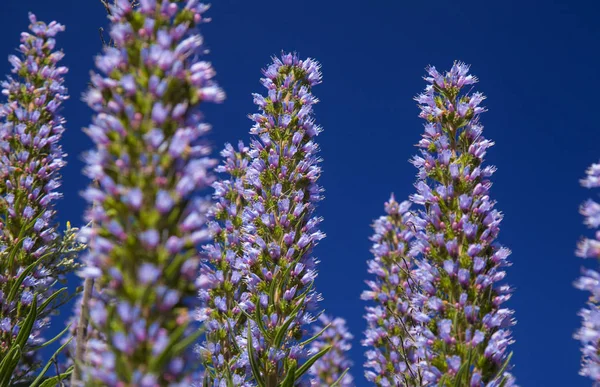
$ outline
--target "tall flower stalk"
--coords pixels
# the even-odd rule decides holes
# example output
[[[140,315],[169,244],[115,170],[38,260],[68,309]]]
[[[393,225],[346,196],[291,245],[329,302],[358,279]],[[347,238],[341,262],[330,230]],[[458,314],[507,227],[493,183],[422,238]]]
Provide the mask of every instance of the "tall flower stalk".
[[[366,353],[367,358],[365,375],[367,380],[379,386],[422,386],[424,382],[419,367],[419,357],[417,341],[424,328],[417,315],[418,311],[413,308],[412,299],[419,290],[413,274],[416,268],[415,251],[411,249],[419,222],[409,210],[411,205],[409,201],[398,203],[393,195],[385,204],[385,215],[378,218],[373,224],[374,234],[371,238],[373,245],[371,251],[374,258],[368,262],[368,272],[375,277],[367,282],[369,289],[362,294],[362,300],[373,301],[375,305],[366,307],[367,328],[363,345],[369,348]]]
[[[209,129],[197,108],[201,102],[221,102],[225,96],[212,79],[215,73],[211,65],[199,59],[203,41],[196,28],[203,20],[207,6],[194,0],[184,1],[142,0],[134,10],[128,0],[118,0],[111,10],[111,36],[115,47],[105,47],[104,54],[97,58],[96,65],[101,74],[92,74],[92,87],[86,95],[86,102],[96,112],[87,132],[97,148],[86,155],[86,175],[100,185],[91,184],[84,194],[91,207],[86,216],[92,225],[89,231],[89,250],[83,275],[94,280],[101,292],[94,293],[90,303],[90,323],[99,335],[87,342],[85,363],[82,372],[85,385],[120,386],[190,385],[197,378],[192,347],[200,333],[191,316],[196,303],[197,279],[200,260],[197,247],[209,238],[205,216],[210,203],[198,194],[213,183],[211,170],[215,162],[207,157],[210,150],[202,138]]]
[[[207,264],[201,278],[204,288],[201,292],[202,307],[198,316],[207,326],[208,334],[200,350],[206,368],[205,383],[224,381],[236,385],[251,383],[268,387],[292,385],[304,375],[312,363],[327,351],[329,347],[307,360],[307,326],[316,320],[310,311],[315,309],[320,297],[313,288],[317,261],[311,250],[325,235],[317,229],[322,219],[314,214],[316,204],[321,200],[321,189],[317,183],[320,172],[317,143],[313,139],[321,130],[314,122],[312,107],[318,101],[311,93],[312,87],[321,82],[320,64],[311,59],[301,60],[294,54],[286,54],[274,61],[264,72],[263,84],[268,90],[267,97],[255,93],[254,102],[262,111],[250,117],[256,123],[251,130],[253,139],[249,150],[241,149],[241,156],[235,156],[232,148],[228,147],[225,154],[228,158],[222,170],[231,174],[232,178],[216,185],[218,202],[214,229],[217,244],[209,248]]]
[[[420,226],[424,229],[418,233],[415,249],[423,255],[416,274],[422,296],[413,297],[413,304],[420,311],[414,315],[428,326],[419,342],[425,357],[422,361],[422,376],[427,383],[439,385],[502,386],[514,385],[513,377],[507,372],[512,368],[507,350],[512,341],[510,328],[513,324],[513,311],[502,306],[510,296],[511,287],[502,284],[511,251],[495,242],[503,215],[494,208],[496,202],[489,197],[490,179],[496,167],[483,165],[485,153],[494,143],[484,138],[479,118],[484,109],[480,105],[485,96],[465,88],[477,82],[475,77],[468,74],[469,66],[457,62],[444,76],[433,67],[428,68],[427,86],[424,93],[416,97],[421,110],[420,117],[426,120],[425,132],[418,146],[422,152],[412,160],[419,170],[415,193],[411,200],[422,207]]]
[[[600,273],[592,269],[584,269],[581,277],[575,283],[576,287],[591,293],[587,303],[587,308],[581,309],[582,327],[575,333],[575,338],[581,342],[582,348],[582,363],[580,374],[593,380],[596,384],[600,384]],[[600,259],[600,231],[596,231],[594,238],[584,238],[580,242],[576,253],[578,257]],[[585,219],[585,224],[591,228],[597,229],[600,224],[600,204],[590,198],[581,206],[580,211]],[[590,188],[600,187],[600,164],[594,164],[586,171],[587,177],[581,180],[582,187]]]
[[[39,365],[40,359],[35,349],[46,342],[43,333],[50,323],[50,317],[65,300],[63,290],[57,286],[74,267],[72,255],[77,249],[72,228],[62,236],[58,233],[54,206],[54,202],[62,196],[57,189],[61,186],[60,171],[65,164],[64,154],[59,143],[63,132],[65,120],[59,113],[63,102],[68,98],[63,77],[69,70],[57,64],[65,55],[55,49],[55,36],[65,28],[56,22],[46,24],[30,14],[30,32],[21,33],[20,55],[10,55],[13,76],[2,82],[2,93],[8,101],[0,107],[0,117],[4,120],[0,125],[0,359],[5,359],[10,349],[18,345],[22,354],[20,362],[12,376],[12,382],[16,383],[31,376],[31,371]]]
[[[229,383],[239,387],[251,378],[250,366],[245,348],[246,332],[245,328],[247,319],[240,308],[241,296],[248,291],[243,277],[246,272],[243,261],[242,230],[242,214],[246,201],[243,196],[245,176],[249,164],[248,155],[249,149],[240,141],[237,151],[231,144],[227,144],[221,154],[225,161],[215,169],[226,178],[216,181],[213,185],[215,192],[214,196],[215,202],[210,214],[211,218],[210,228],[214,243],[204,247],[205,261],[201,268],[200,283],[200,306],[197,316],[204,326],[205,334],[202,344],[197,347],[205,368],[204,381],[205,385],[218,385]]]

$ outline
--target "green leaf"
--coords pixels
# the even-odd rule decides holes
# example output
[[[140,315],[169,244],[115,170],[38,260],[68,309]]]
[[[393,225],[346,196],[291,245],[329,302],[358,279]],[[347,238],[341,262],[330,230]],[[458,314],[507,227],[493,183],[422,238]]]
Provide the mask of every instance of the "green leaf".
[[[340,376],[330,387],[335,387],[339,386],[339,382],[340,384],[345,375],[349,372],[349,368],[348,368],[344,370],[344,371]]]
[[[57,350],[48,361],[46,364],[40,372],[37,377],[32,383],[29,387],[38,387],[42,381],[45,374],[55,361],[56,358],[62,351],[71,341],[72,337],[70,339],[59,348]],[[56,377],[48,379],[40,385],[44,385],[48,380],[56,378],[60,376],[61,375],[57,375]]]
[[[281,387],[293,387],[294,383],[296,379],[296,371],[297,365],[296,361],[293,361],[291,366],[286,376],[281,385]]]
[[[41,262],[42,258],[41,258],[36,261],[28,266],[19,276],[11,288],[7,298],[6,297],[7,303],[13,302],[18,290],[27,275],[32,272],[35,267]]]
[[[45,347],[53,343],[57,340],[64,334],[68,331],[71,325],[70,323],[66,328],[54,337],[51,339],[38,346],[34,347],[31,348],[32,351],[35,351]],[[69,341],[71,340],[70,338]]]
[[[63,373],[45,380],[44,382],[39,385],[39,387],[54,387],[58,385],[61,380],[64,380],[72,374],[73,370],[72,366],[71,368],[66,371]]]
[[[175,356],[182,352],[192,344],[196,342],[199,337],[204,333],[204,330],[200,329],[198,329],[198,330],[184,339],[180,341],[175,345],[174,345],[172,350],[171,353],[172,356]]]
[[[38,311],[41,312],[55,299],[59,296],[58,295],[67,289],[67,287],[63,287],[55,292],[42,303],[39,308]]]
[[[497,374],[500,378],[505,371],[508,366],[513,355],[513,352],[510,352],[510,353],[507,357],[501,368]]]
[[[309,370],[312,365],[319,359],[327,353],[332,347],[331,346],[327,346],[305,362],[298,370],[296,373],[296,378],[299,379],[305,372]]]
[[[325,330],[331,326],[331,323],[329,323],[321,330],[316,334],[310,338],[299,344],[301,347],[311,343],[312,342],[321,336],[325,331]]]
[[[251,330],[250,323],[248,323],[247,328],[247,340],[248,354],[250,363],[254,377],[259,387],[266,387],[261,375],[259,367],[255,357]]]
[[[304,305],[305,296],[299,300],[297,305],[290,314],[290,315],[285,321],[281,327],[277,331],[273,342],[275,348],[279,348],[287,330],[291,324],[297,316],[300,310]]]
[[[472,347],[469,351],[469,354],[467,362],[464,362],[462,366],[460,368],[455,377],[455,387],[460,387],[463,376],[466,372],[466,383],[468,383],[469,382],[468,377],[468,373],[471,365],[472,357]]]
[[[263,324],[261,311],[260,300],[256,303],[255,315],[256,313],[255,320],[259,329],[268,340],[272,339],[271,338],[270,332],[267,331]]]
[[[235,338],[234,329],[232,329],[232,328],[228,318],[226,321],[228,325],[228,332],[230,332],[230,342],[233,346],[235,350],[239,353],[243,352],[242,351],[238,344],[236,339]],[[243,318],[243,314],[241,314],[240,317],[239,322]],[[238,324],[237,322],[236,325]]]
[[[37,315],[37,292],[34,296],[32,303],[30,307],[30,311],[28,315],[20,328],[19,332],[14,342],[22,348],[24,348],[27,342],[27,340],[30,334],[36,319]]]
[[[21,357],[21,350],[19,345],[14,345],[9,351],[4,358],[0,364],[0,387],[8,387],[10,383],[10,380],[13,374],[14,369],[16,368]]]

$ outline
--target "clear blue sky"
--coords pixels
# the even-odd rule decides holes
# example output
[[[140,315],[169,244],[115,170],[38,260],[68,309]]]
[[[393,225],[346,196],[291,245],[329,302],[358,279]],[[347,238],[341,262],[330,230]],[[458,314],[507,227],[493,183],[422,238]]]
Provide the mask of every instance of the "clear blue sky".
[[[360,387],[368,385],[362,376],[363,302],[359,300],[366,276],[371,221],[383,212],[383,203],[393,190],[400,200],[411,194],[416,169],[406,161],[416,152],[413,145],[420,139],[422,124],[412,97],[424,87],[424,68],[428,63],[447,70],[455,58],[472,64],[472,71],[482,80],[477,87],[488,96],[488,112],[482,117],[487,137],[497,141],[487,160],[498,167],[492,194],[505,216],[499,239],[514,251],[507,279],[517,290],[509,305],[516,310],[514,372],[521,386],[588,386],[592,384],[578,375],[579,347],[572,334],[579,324],[578,309],[584,305],[585,295],[571,286],[583,262],[572,254],[578,239],[586,230],[576,209],[590,193],[577,184],[588,165],[600,159],[600,134],[597,113],[600,26],[597,16],[600,6],[594,1],[557,0],[451,1],[383,1],[327,0],[282,1],[215,0],[210,15],[214,21],[203,29],[219,81],[229,96],[223,105],[205,108],[208,121],[213,124],[212,141],[218,149],[226,141],[246,140],[251,123],[245,115],[255,112],[250,93],[260,91],[260,69],[280,50],[294,50],[323,62],[324,83],[313,90],[322,102],[316,109],[318,120],[325,130],[319,138],[322,150],[326,200],[320,205],[327,237],[316,250],[322,262],[318,282],[328,313],[345,317],[356,338],[351,355],[355,363],[354,373]],[[80,173],[82,166],[79,155],[91,145],[80,129],[90,122],[90,111],[80,100],[96,53],[100,50],[98,28],[107,22],[99,0],[4,0],[0,6],[0,57],[5,58],[18,43],[19,32],[27,27],[27,11],[32,10],[43,20],[55,19],[68,26],[59,39],[71,71],[66,80],[72,96],[64,111],[69,121],[63,144],[69,155],[64,177],[65,197],[58,206],[62,221],[82,222],[83,201],[78,194],[88,182]],[[9,72],[8,61],[1,60],[0,74]],[[58,331],[62,321],[57,320],[53,330]]]

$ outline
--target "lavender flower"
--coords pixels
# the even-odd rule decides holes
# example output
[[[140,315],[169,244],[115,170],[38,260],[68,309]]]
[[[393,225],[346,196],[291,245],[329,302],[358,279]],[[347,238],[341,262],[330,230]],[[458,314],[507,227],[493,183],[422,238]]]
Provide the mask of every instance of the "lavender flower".
[[[266,69],[262,81],[268,92],[267,96],[255,95],[253,99],[262,112],[251,116],[255,124],[251,131],[254,136],[250,151],[240,147],[240,156],[235,156],[232,147],[225,148],[227,160],[222,171],[231,173],[232,179],[215,185],[218,202],[215,229],[217,243],[208,249],[208,263],[200,278],[204,286],[200,297],[203,305],[198,316],[206,325],[208,334],[200,349],[207,370],[205,383],[229,383],[236,385],[256,384],[270,387],[299,380],[307,370],[309,363],[301,364],[306,358],[304,339],[306,326],[315,320],[309,312],[315,308],[320,297],[313,288],[317,261],[312,255],[312,249],[324,235],[317,228],[322,219],[314,215],[315,205],[321,198],[321,189],[317,183],[320,172],[317,146],[313,139],[321,130],[314,122],[312,107],[318,101],[311,93],[312,87],[321,82],[320,65],[312,59],[301,60],[294,54],[285,54]],[[315,356],[323,356],[328,347]]]
[[[495,202],[489,197],[490,179],[496,167],[483,165],[484,156],[493,143],[483,137],[479,116],[485,109],[479,105],[485,97],[479,92],[466,92],[461,89],[477,82],[475,77],[468,74],[469,66],[458,62],[444,76],[433,67],[428,68],[427,87],[424,93],[416,97],[421,109],[420,116],[426,120],[425,132],[419,144],[422,153],[413,159],[413,164],[419,168],[416,192],[410,199],[422,207],[419,232],[414,247],[422,256],[415,276],[422,292],[413,296],[414,316],[428,325],[418,341],[422,358],[421,372],[426,383],[440,385],[509,386],[515,383],[508,371],[511,367],[507,347],[513,342],[509,328],[514,324],[512,317],[513,311],[501,305],[510,298],[511,287],[501,284],[505,274],[503,268],[509,265],[508,258],[511,251],[495,242],[503,215],[494,208]]]
[[[13,345],[19,331],[34,305],[40,306],[36,309],[37,317],[24,348],[20,364],[13,376],[12,382],[16,383],[31,376],[30,371],[39,365],[39,356],[32,350],[46,341],[42,335],[50,321],[50,315],[65,301],[57,285],[73,267],[72,255],[77,249],[72,228],[68,229],[64,236],[58,235],[53,202],[62,196],[57,190],[60,186],[60,170],[65,164],[63,152],[59,144],[64,128],[65,119],[59,114],[63,100],[68,99],[63,77],[68,69],[58,65],[64,54],[55,50],[57,33],[64,30],[63,26],[55,22],[47,24],[38,20],[30,13],[30,32],[21,33],[20,56],[12,55],[9,58],[15,78],[10,77],[2,83],[2,93],[8,100],[0,108],[0,163],[0,269],[0,359],[4,358],[9,348]]]
[[[312,343],[310,349],[311,353],[317,353],[330,346],[331,350],[322,357],[316,361],[309,371],[311,378],[311,386],[331,386],[350,387],[354,386],[354,380],[352,376],[348,371],[353,366],[352,362],[346,357],[346,353],[351,349],[351,343],[353,336],[347,329],[345,320],[341,318],[337,318],[333,319],[325,315],[321,315],[318,320],[322,326],[315,326],[313,329],[314,334],[320,337]]]
[[[587,269],[582,271],[582,275],[575,283],[575,287],[591,293],[586,308],[581,310],[582,326],[576,333],[574,337],[580,341],[582,346],[582,366],[580,374],[591,379],[596,383],[600,383],[600,298],[600,274],[595,270]],[[600,231],[596,231],[594,238],[585,238],[580,241],[577,251],[577,257],[600,259]],[[590,199],[581,205],[580,212],[585,218],[585,224],[591,228],[597,228],[600,224],[600,205],[595,201]],[[589,188],[595,188],[600,187],[600,164],[593,164],[587,171],[587,177],[581,181],[582,186]]]
[[[369,290],[363,292],[362,299],[375,302],[375,306],[366,307],[367,328],[363,345],[368,347],[365,377],[371,382],[379,386],[419,386],[424,385],[419,366],[418,346],[416,340],[424,328],[421,320],[410,303],[415,293],[419,291],[413,272],[416,268],[415,252],[409,248],[417,230],[417,221],[414,215],[409,211],[411,203],[407,201],[398,204],[393,195],[385,205],[386,214],[375,221],[373,226],[374,234],[371,238],[373,242],[372,253],[375,257],[368,262],[368,272],[375,277],[367,282]],[[432,304],[440,300],[432,297]]]
[[[86,217],[93,224],[88,232],[89,250],[83,276],[95,279],[96,286],[103,290],[90,299],[90,323],[99,332],[98,337],[87,342],[87,355],[83,375],[86,385],[121,386],[189,385],[197,378],[191,346],[200,333],[189,313],[195,306],[199,260],[197,246],[207,240],[206,217],[209,201],[196,195],[213,183],[211,172],[214,162],[207,157],[211,149],[201,140],[208,129],[197,109],[200,102],[220,102],[225,95],[212,80],[215,73],[210,64],[199,60],[202,40],[196,29],[208,7],[197,1],[142,0],[135,11],[128,0],[118,0],[111,10],[111,36],[115,46],[105,48],[103,55],[97,58],[96,65],[102,74],[92,74],[92,87],[84,98],[96,114],[87,132],[97,148],[86,155],[86,175],[100,185],[91,184],[83,195],[91,205]]]

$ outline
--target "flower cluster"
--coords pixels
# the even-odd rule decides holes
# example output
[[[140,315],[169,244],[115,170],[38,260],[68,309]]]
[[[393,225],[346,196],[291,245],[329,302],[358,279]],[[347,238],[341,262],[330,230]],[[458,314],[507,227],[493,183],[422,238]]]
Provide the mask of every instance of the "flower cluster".
[[[225,95],[212,80],[216,72],[209,63],[198,59],[203,41],[196,28],[203,20],[207,6],[197,1],[142,0],[134,10],[129,0],[118,0],[112,8],[110,35],[115,47],[107,47],[95,63],[101,74],[92,74],[92,86],[84,98],[95,113],[92,124],[86,130],[97,148],[86,155],[86,175],[94,181],[83,194],[90,206],[86,216],[92,225],[88,231],[89,251],[85,258],[87,266],[81,273],[87,278],[94,278],[96,287],[103,289],[90,300],[90,322],[101,338],[88,341],[83,377],[86,385],[121,386],[189,385],[196,379],[192,346],[199,334],[190,314],[196,304],[197,281],[200,262],[198,246],[209,238],[206,222],[209,201],[197,195],[213,183],[211,170],[215,162],[207,157],[211,150],[202,138],[209,129],[197,108],[200,102],[221,102]]]
[[[313,332],[319,337],[311,344],[310,353],[318,353],[328,347],[332,347],[329,351],[314,363],[309,372],[311,376],[311,385],[315,387],[330,386],[350,387],[354,386],[354,380],[349,371],[353,364],[347,357],[347,353],[351,348],[351,343],[353,336],[347,329],[345,320],[341,318],[337,318],[333,319],[325,315],[319,316],[319,322],[322,326],[317,325],[313,328]]]
[[[317,143],[313,139],[321,130],[314,122],[312,107],[317,101],[310,89],[321,81],[320,65],[312,59],[301,60],[294,54],[285,54],[266,69],[262,81],[268,92],[267,97],[255,93],[254,102],[262,111],[250,117],[256,123],[251,130],[253,137],[250,149],[240,148],[240,156],[235,156],[232,148],[225,149],[228,160],[222,170],[231,174],[233,179],[216,184],[218,204],[214,229],[217,243],[208,249],[208,264],[201,277],[204,287],[200,297],[203,304],[199,314],[209,333],[200,351],[207,367],[206,377],[239,385],[252,378],[258,385],[275,386],[299,379],[308,369],[298,363],[306,357],[305,345],[302,341],[306,333],[304,327],[315,320],[309,311],[315,308],[320,297],[313,288],[317,261],[312,255],[312,249],[324,235],[317,228],[322,219],[314,215],[315,205],[321,198],[321,189],[316,182],[320,174]],[[236,376],[221,373],[230,367],[236,372]]]
[[[63,239],[56,229],[54,202],[62,196],[57,190],[61,184],[60,169],[65,165],[64,154],[59,143],[63,132],[65,120],[59,113],[62,104],[68,97],[63,78],[68,68],[57,65],[65,54],[55,50],[56,43],[55,36],[65,28],[54,21],[48,24],[37,20],[34,14],[29,14],[30,32],[21,33],[20,56],[12,55],[9,58],[15,78],[10,77],[2,83],[2,94],[7,97],[7,102],[0,106],[0,117],[4,120],[0,125],[0,349],[0,359],[4,358],[6,352],[13,343],[27,316],[33,311],[37,316],[24,348],[21,364],[13,376],[13,383],[26,376],[37,366],[39,359],[32,349],[45,342],[42,334],[50,321],[49,315],[64,301],[56,285],[73,266],[68,257],[73,241],[69,231]]]
[[[586,308],[581,310],[582,326],[575,335],[582,345],[582,367],[580,373],[600,384],[600,274],[596,270],[586,269],[575,283],[576,287],[591,293]],[[576,255],[583,258],[591,258],[600,259],[600,231],[596,231],[595,238],[584,238],[579,244]],[[585,224],[591,228],[598,228],[600,224],[600,204],[590,198],[581,206],[580,211],[585,218]],[[593,164],[587,171],[587,177],[580,182],[585,188],[595,188],[600,187],[600,164]]]
[[[427,121],[424,134],[418,145],[422,153],[411,161],[419,169],[416,193],[410,199],[416,204],[422,206],[419,223],[422,230],[417,233],[414,249],[422,255],[414,275],[421,291],[411,299],[415,310],[414,316],[427,326],[418,340],[419,350],[424,357],[421,361],[421,373],[426,383],[440,385],[509,386],[514,384],[512,376],[507,372],[511,367],[507,348],[512,342],[510,329],[513,311],[501,306],[510,296],[511,288],[501,283],[504,277],[510,251],[496,242],[502,215],[489,195],[491,184],[489,179],[496,167],[482,165],[487,149],[494,144],[483,137],[479,116],[485,109],[480,106],[485,97],[479,92],[466,92],[462,89],[477,82],[475,77],[468,74],[469,66],[456,62],[445,76],[433,67],[428,68],[427,89],[416,98],[421,110],[420,116]]]
[[[375,221],[373,226],[374,234],[371,238],[373,245],[371,251],[374,258],[368,262],[368,272],[375,277],[368,281],[369,290],[363,292],[362,299],[375,302],[375,306],[366,307],[367,328],[363,345],[371,348],[366,352],[367,360],[365,364],[367,380],[379,386],[423,386],[422,374],[420,374],[416,340],[424,327],[413,315],[415,311],[410,303],[414,295],[419,290],[413,274],[416,267],[414,252],[411,248],[417,229],[417,222],[414,215],[409,211],[411,204],[408,200],[398,204],[393,195],[385,205],[386,214]]]

